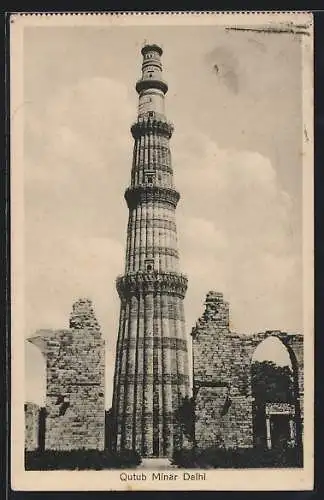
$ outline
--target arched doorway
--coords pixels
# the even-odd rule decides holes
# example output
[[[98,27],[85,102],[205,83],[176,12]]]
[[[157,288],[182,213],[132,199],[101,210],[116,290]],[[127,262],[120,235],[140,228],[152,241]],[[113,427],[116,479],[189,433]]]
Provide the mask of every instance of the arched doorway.
[[[257,345],[251,361],[251,376],[253,403],[253,426],[254,446],[264,449],[275,449],[280,450],[290,448],[300,448],[301,444],[300,433],[300,416],[298,382],[298,368],[295,356],[291,348],[287,346],[277,336],[269,336]]]

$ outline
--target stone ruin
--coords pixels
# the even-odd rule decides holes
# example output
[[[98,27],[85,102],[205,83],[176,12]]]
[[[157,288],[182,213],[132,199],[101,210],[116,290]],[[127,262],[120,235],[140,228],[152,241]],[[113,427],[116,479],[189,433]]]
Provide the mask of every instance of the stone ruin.
[[[254,351],[261,342],[270,337],[277,337],[286,348],[289,354],[292,367],[294,383],[294,405],[285,404],[269,405],[266,411],[267,448],[271,448],[270,420],[273,414],[284,414],[288,415],[291,432],[290,439],[296,447],[302,448],[303,418],[303,396],[304,390],[303,367],[303,336],[299,334],[289,334],[279,331],[268,331],[251,335],[241,335],[231,332],[229,324],[229,304],[224,299],[222,294],[211,291],[207,294],[204,313],[192,330],[193,352],[193,392],[195,423],[195,444],[199,447],[204,448],[214,446],[220,446],[226,448],[247,448],[255,446],[255,438],[253,424],[253,414],[254,400],[252,395],[251,374],[251,364]]]
[[[292,444],[302,450],[303,420],[303,395],[304,391],[303,368],[303,336],[299,334],[289,334],[279,331],[268,331],[251,335],[240,335],[231,331],[229,324],[229,306],[221,293],[209,292],[206,298],[204,312],[192,330],[193,360],[194,444],[200,448],[217,446],[225,448],[250,448],[256,445],[253,424],[253,400],[251,382],[251,362],[254,351],[261,342],[270,337],[277,337],[288,350],[293,372],[295,397],[293,404],[283,403],[267,403],[265,410],[267,446],[271,447],[271,421],[275,415],[286,415],[289,420]],[[91,449],[103,450],[105,446],[104,370],[105,366],[104,341],[90,301],[86,299],[80,299],[74,304],[70,318],[70,328],[65,330],[41,330],[27,340],[40,348],[46,360],[47,373],[46,408],[42,409],[33,403],[25,403],[25,450],[45,449],[58,450]]]
[[[79,299],[73,306],[70,318],[70,328],[59,330],[40,330],[32,337],[27,340],[37,346],[45,357],[47,378],[46,383],[46,406],[44,442],[40,442],[39,426],[41,410],[37,405],[28,402],[25,406],[25,420],[26,424],[25,443],[27,451],[41,448],[55,450],[92,449],[104,450],[105,430],[105,409],[104,384],[105,356],[104,341],[94,313],[91,301],[87,299]]]

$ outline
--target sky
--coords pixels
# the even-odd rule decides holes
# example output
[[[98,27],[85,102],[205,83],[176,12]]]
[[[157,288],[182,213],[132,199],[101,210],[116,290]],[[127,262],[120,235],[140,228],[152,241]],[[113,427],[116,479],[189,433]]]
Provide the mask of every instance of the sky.
[[[204,298],[209,290],[221,291],[230,303],[231,329],[242,334],[274,329],[302,333],[302,223],[302,117],[301,44],[298,35],[229,31],[219,26],[104,27],[32,27],[24,29],[24,191],[25,213],[25,298],[26,320],[25,337],[33,336],[38,328],[66,328],[73,302],[80,296],[92,299],[106,342],[106,406],[110,406],[119,306],[115,283],[116,276],[123,273],[128,211],[122,194],[130,181],[133,143],[129,127],[136,118],[138,96],[134,87],[141,73],[141,50],[144,40],[162,45],[164,76],[170,87],[166,100],[166,115],[174,123],[175,131],[170,143],[175,183],[181,194],[177,215],[181,268],[189,280],[185,309],[188,334],[203,311]],[[36,347],[26,342],[26,399],[41,403],[45,393],[44,362]],[[259,356],[272,356],[282,363],[287,362],[287,354],[275,342],[267,344]]]

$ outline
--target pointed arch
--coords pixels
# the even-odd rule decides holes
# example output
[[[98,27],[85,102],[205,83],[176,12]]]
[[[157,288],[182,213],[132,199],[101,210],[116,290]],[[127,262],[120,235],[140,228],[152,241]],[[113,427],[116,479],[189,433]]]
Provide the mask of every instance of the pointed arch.
[[[301,401],[303,389],[301,382],[303,379],[303,366],[301,348],[303,343],[301,335],[291,335],[278,331],[273,331],[255,335],[251,338],[250,365],[250,370],[251,390],[252,392],[252,378],[251,376],[255,353],[262,343],[272,338],[277,339],[286,350],[289,358],[292,374],[292,403],[291,408],[288,406],[280,408],[280,406],[268,406],[265,411],[267,448],[271,447],[271,442],[270,415],[282,412],[290,415],[290,442],[300,451],[299,461],[301,461],[302,445],[302,420]],[[253,441],[256,443],[256,439]]]

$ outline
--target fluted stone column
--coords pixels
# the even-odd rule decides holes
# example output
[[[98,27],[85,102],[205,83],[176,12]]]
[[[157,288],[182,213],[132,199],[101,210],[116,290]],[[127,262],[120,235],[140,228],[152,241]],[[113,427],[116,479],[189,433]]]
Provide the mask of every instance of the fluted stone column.
[[[117,288],[121,301],[119,329],[116,352],[113,404],[113,413],[116,424],[115,450],[134,449],[144,456],[171,456],[175,446],[181,444],[181,430],[175,417],[184,397],[189,394],[189,378],[187,340],[184,323],[183,302],[187,287],[187,278],[179,272],[179,259],[175,218],[175,212],[180,196],[174,187],[169,142],[174,129],[166,119],[164,109],[164,98],[168,88],[162,77],[161,50],[157,45],[147,45],[142,50],[143,59],[142,76],[135,86],[139,96],[139,109],[137,121],[131,127],[134,143],[131,183],[124,194],[130,214],[127,229],[125,274],[117,279]]]

